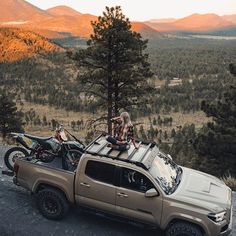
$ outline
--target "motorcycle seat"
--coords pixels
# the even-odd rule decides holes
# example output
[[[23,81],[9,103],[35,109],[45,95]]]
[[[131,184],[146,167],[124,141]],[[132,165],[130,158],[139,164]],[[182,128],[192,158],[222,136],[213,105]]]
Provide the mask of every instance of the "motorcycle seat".
[[[40,142],[45,142],[51,139],[53,137],[40,137],[27,134],[24,134],[24,136],[33,140]]]

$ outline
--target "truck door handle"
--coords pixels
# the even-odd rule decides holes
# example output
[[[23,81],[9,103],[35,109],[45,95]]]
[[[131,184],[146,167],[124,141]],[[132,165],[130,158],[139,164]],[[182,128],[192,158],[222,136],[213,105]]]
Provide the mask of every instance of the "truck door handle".
[[[127,198],[129,196],[127,194],[123,193],[117,193],[118,196],[121,197]]]
[[[81,186],[84,186],[89,188],[91,186],[89,184],[85,183],[80,183]]]

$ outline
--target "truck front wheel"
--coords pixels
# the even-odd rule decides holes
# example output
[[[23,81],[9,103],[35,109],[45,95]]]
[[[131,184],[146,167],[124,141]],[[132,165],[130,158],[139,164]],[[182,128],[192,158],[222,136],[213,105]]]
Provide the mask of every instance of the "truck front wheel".
[[[198,226],[195,225],[190,223],[184,222],[176,222],[168,227],[166,231],[166,236],[203,236],[203,234]]]
[[[67,213],[69,209],[69,203],[63,193],[58,190],[51,188],[46,188],[44,189],[39,191],[37,194],[36,198],[37,206],[41,214],[45,217],[52,220],[59,220],[63,218]]]

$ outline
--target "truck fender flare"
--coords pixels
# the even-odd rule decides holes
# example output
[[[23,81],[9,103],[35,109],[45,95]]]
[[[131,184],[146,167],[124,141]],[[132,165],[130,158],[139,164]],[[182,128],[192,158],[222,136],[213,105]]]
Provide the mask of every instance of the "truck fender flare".
[[[69,197],[64,189],[60,186],[54,183],[50,183],[50,184],[44,182],[44,181],[40,181],[36,183],[35,184],[33,187],[32,192],[34,193],[38,193],[40,190],[48,187],[49,188],[53,188],[58,190],[64,194],[68,201],[70,200]]]
[[[166,221],[165,225],[163,225],[162,229],[167,229],[170,225],[175,223],[178,222],[185,222],[190,223],[199,227],[203,233],[205,235],[208,231],[204,224],[200,223],[202,222],[201,219],[197,218],[196,217],[194,221],[191,217],[192,216],[182,215],[172,215],[172,217],[171,215],[167,221]]]

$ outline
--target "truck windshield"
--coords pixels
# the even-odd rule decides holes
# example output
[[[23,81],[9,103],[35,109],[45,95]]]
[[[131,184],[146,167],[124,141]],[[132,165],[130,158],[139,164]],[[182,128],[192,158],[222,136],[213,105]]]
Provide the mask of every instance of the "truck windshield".
[[[182,171],[180,167],[169,158],[168,156],[161,152],[159,152],[156,157],[155,157],[149,170],[150,174],[152,175],[166,194],[170,194],[174,192],[178,186],[179,182],[180,184],[180,179]]]

